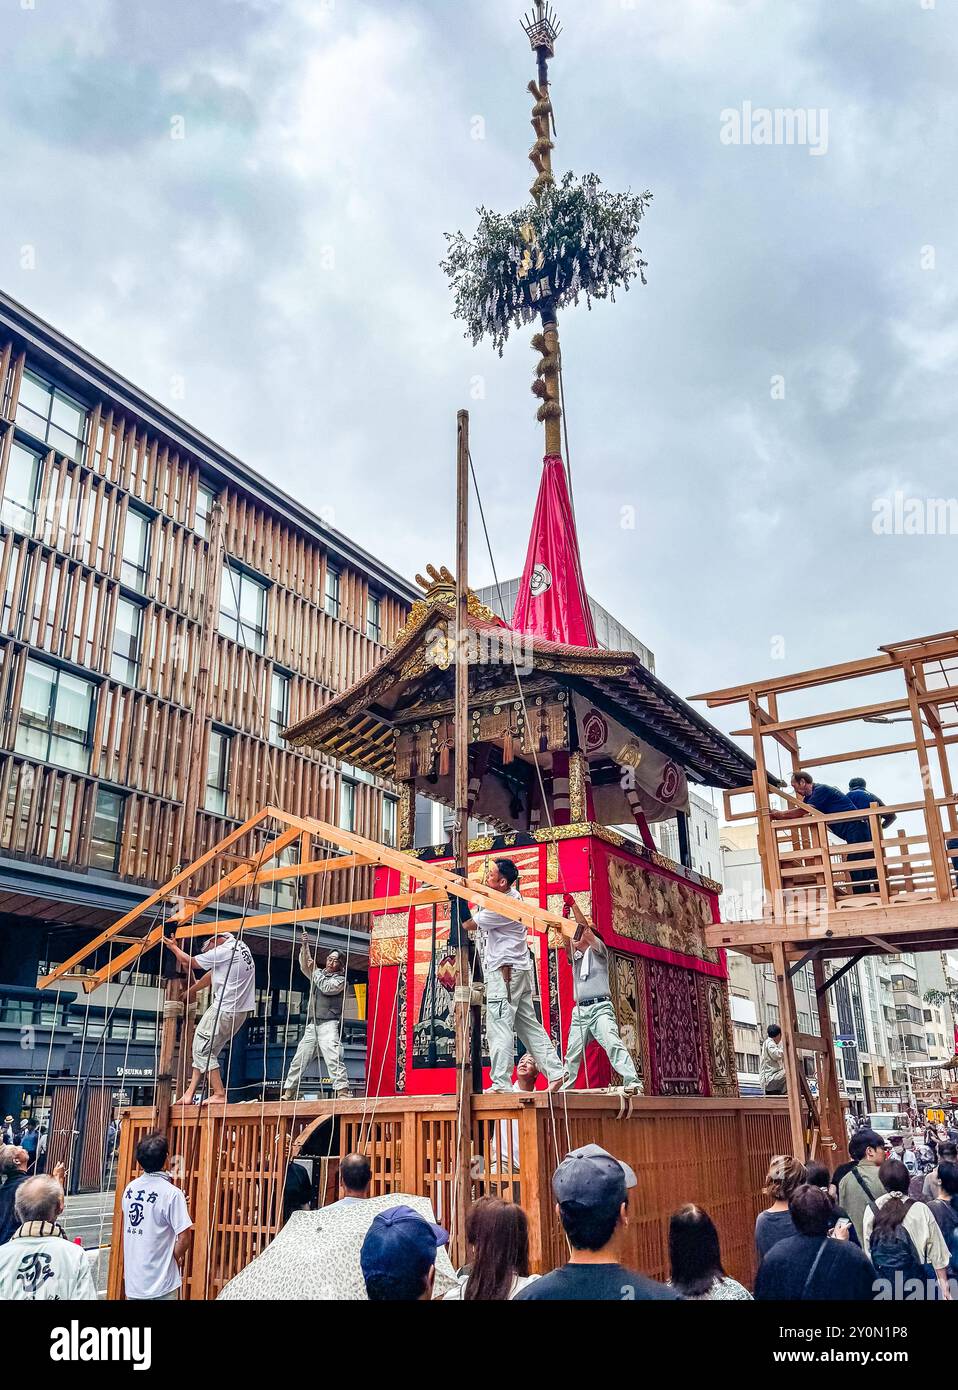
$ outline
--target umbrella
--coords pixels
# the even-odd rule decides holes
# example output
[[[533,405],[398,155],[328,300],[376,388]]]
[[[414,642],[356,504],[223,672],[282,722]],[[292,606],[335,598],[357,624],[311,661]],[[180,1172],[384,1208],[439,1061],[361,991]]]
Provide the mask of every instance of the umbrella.
[[[360,1262],[360,1248],[376,1214],[402,1204],[410,1207],[430,1222],[437,1221],[429,1200],[421,1196],[394,1193],[354,1202],[339,1203],[311,1212],[296,1211],[261,1254],[224,1286],[217,1299],[231,1301],[367,1300]],[[437,1251],[434,1297],[439,1298],[457,1285],[454,1270],[445,1247]]]

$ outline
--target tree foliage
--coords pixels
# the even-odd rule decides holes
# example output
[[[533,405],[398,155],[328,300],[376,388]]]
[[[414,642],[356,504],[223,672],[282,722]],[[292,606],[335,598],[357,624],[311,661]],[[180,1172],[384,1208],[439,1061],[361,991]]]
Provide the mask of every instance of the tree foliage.
[[[550,299],[556,311],[584,296],[590,308],[593,299],[613,298],[617,289],[627,289],[638,276],[644,285],[646,264],[636,243],[639,226],[653,195],[649,192],[639,195],[609,193],[594,173],[579,179],[567,172],[559,182],[547,184],[540,199],[506,215],[479,208],[479,226],[471,238],[461,232],[446,234],[448,253],[441,266],[449,278],[455,295],[454,315],[466,324],[466,334],[476,345],[487,335],[501,354],[511,330],[535,319],[542,306],[542,298]],[[532,287],[543,297],[533,297]]]

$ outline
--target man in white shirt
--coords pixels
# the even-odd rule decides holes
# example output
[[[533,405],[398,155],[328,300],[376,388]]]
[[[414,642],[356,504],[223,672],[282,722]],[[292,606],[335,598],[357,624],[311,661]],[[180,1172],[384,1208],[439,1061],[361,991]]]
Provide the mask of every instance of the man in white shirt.
[[[321,1055],[328,1070],[334,1095],[348,1095],[349,1085],[342,1041],[342,1022],[347,978],[345,961],[338,951],[329,952],[323,969],[319,969],[309,950],[307,935],[303,930],[299,959],[300,969],[311,980],[307,1012],[307,1024],[283,1084],[283,1099],[294,1100],[298,1096],[304,1073],[317,1055]]]
[[[192,1104],[201,1079],[207,1076],[210,1090],[205,1103],[225,1103],[227,1099],[219,1068],[219,1055],[251,1015],[255,1004],[255,973],[252,955],[245,943],[232,934],[224,933],[208,938],[200,954],[191,956],[180,948],[172,937],[163,936],[164,944],[188,970],[195,968],[209,972],[190,984],[184,997],[188,1001],[211,980],[213,990],[212,999],[195,1030],[193,1042],[193,1067],[191,1080],[179,1103]]]
[[[591,927],[572,896],[567,894],[564,901],[574,916],[578,929],[574,939],[563,938],[566,952],[572,968],[575,1003],[571,1015],[565,1060],[567,1077],[563,1089],[570,1089],[575,1085],[588,1042],[595,1039],[605,1052],[614,1071],[620,1076],[623,1090],[639,1094],[641,1086],[633,1060],[621,1037],[611,997],[607,951],[605,945]]]
[[[63,1188],[58,1180],[48,1174],[26,1179],[17,1191],[15,1206],[20,1224],[12,1237],[0,1250],[0,1301],[97,1300],[96,1287],[86,1252],[67,1238],[58,1220],[64,1209]]]
[[[182,1282],[182,1266],[192,1238],[192,1224],[185,1196],[164,1169],[168,1158],[168,1141],[162,1133],[153,1133],[144,1137],[137,1145],[136,1157],[142,1173],[128,1184],[122,1195],[124,1276],[127,1300],[172,1301],[177,1299]]]
[[[548,1080],[550,1089],[557,1089],[566,1076],[562,1064],[534,1009],[535,980],[533,962],[528,946],[526,926],[490,909],[479,908],[463,924],[466,929],[478,929],[485,981],[486,1031],[490,1057],[491,1092],[511,1093],[517,1035]],[[517,867],[510,859],[495,859],[489,870],[486,882],[488,887],[519,899]]]

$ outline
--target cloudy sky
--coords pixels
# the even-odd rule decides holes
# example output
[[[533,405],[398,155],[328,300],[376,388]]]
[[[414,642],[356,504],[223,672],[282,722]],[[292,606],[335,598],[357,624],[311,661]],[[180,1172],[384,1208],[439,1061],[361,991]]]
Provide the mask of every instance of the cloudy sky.
[[[614,304],[566,312],[562,326],[573,478],[589,590],[656,651],[659,673],[682,694],[872,652],[879,643],[956,626],[956,536],[875,535],[879,499],[946,498],[955,494],[956,300],[957,5],[940,0],[555,0],[566,28],[553,69],[558,170],[597,171],[612,189],[654,192],[641,240],[650,282]],[[474,454],[501,578],[520,570],[542,458],[527,331],[512,338],[503,359],[464,340],[441,270],[444,230],[473,229],[477,204],[507,210],[527,199],[531,54],[517,23],[523,0],[6,0],[0,21],[5,58],[0,93],[0,285],[37,312],[405,573],[452,559],[455,410],[471,408]],[[730,116],[754,110],[811,109],[818,145],[729,143]],[[477,528],[471,566],[477,583],[491,577]]]

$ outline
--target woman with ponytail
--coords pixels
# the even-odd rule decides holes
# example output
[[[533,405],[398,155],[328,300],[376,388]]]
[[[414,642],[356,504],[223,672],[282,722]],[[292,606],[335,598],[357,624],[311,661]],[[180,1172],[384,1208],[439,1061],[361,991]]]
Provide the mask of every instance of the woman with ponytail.
[[[888,1280],[891,1296],[897,1302],[922,1296],[916,1284],[924,1286],[924,1298],[950,1299],[948,1276],[949,1252],[933,1214],[928,1206],[909,1197],[910,1175],[902,1162],[891,1157],[882,1164],[878,1177],[886,1190],[865,1210],[863,1227],[864,1247],[872,1261],[879,1279]]]

